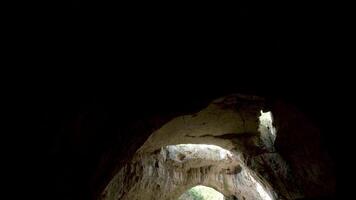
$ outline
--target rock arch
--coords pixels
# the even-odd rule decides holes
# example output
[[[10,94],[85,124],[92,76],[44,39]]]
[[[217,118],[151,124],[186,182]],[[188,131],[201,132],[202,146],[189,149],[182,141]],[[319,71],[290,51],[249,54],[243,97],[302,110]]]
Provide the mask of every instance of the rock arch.
[[[221,200],[232,199],[230,198],[225,196],[225,195],[218,191],[218,189],[207,186],[201,185],[196,185],[184,192],[178,199],[179,200],[184,200],[200,198],[212,200]]]

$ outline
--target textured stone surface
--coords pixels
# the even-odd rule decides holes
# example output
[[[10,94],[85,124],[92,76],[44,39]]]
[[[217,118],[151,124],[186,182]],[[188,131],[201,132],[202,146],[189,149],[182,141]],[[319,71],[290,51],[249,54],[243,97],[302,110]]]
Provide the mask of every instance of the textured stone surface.
[[[270,108],[275,120],[276,131],[272,128],[272,124],[260,125],[259,117],[265,105],[264,99],[251,96],[232,95],[214,101],[206,108],[195,114],[176,117],[154,132],[134,155],[131,162],[126,164],[113,178],[102,194],[102,199],[108,200],[129,199],[176,199],[188,189],[196,185],[204,185],[214,188],[228,197],[236,197],[240,199],[295,199],[307,197],[317,197],[334,192],[335,188],[327,156],[320,150],[319,139],[319,130],[312,125],[300,112],[292,107],[281,102],[274,102]],[[231,151],[232,155],[221,160],[193,158],[183,162],[186,156],[171,157],[167,156],[167,146],[176,144],[214,144]]]
[[[190,157],[184,156],[183,158],[176,155],[186,155],[175,149],[170,148],[164,148],[159,152],[138,158],[129,166],[122,170],[109,187],[116,187],[106,194],[108,199],[170,199],[174,200],[191,187],[198,185],[205,185],[214,188],[222,193],[226,196],[234,196],[247,199],[262,199],[256,189],[258,184],[254,180],[258,179],[256,175],[246,166],[241,161],[237,156],[231,155],[225,155],[220,157],[220,153],[208,151],[208,156],[202,156],[200,152]],[[128,182],[121,182],[131,173],[135,173]],[[251,177],[256,176],[256,178]]]

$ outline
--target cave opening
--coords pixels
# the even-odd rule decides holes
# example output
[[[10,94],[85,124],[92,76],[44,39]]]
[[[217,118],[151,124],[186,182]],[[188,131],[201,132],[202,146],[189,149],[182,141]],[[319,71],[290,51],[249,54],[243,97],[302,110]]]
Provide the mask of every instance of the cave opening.
[[[262,112],[264,111],[262,109],[260,112],[260,116],[258,117],[259,121],[259,125],[258,130],[260,132],[262,141],[263,141],[266,146],[267,147],[271,149],[271,150],[274,149],[274,143],[276,139],[276,135],[277,129],[274,127],[273,122],[273,116],[271,111]]]
[[[197,185],[197,186],[191,188],[181,195],[178,199],[179,200],[224,200],[226,199],[223,194],[214,189],[213,188],[201,185]]]

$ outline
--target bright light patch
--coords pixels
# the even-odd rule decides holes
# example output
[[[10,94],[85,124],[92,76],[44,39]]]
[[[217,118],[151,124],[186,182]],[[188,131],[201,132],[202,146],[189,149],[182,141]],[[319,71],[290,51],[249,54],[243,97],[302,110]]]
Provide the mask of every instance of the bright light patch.
[[[266,191],[259,182],[258,182],[253,178],[254,177],[250,175],[250,177],[253,183],[255,184],[257,192],[258,192],[261,198],[261,199],[266,200],[273,200],[272,198]]]
[[[260,123],[263,126],[267,127],[270,131],[270,132],[274,137],[276,133],[275,132],[275,127],[274,129],[273,124],[272,113],[270,111],[266,112],[263,112],[261,109],[260,113],[261,111],[261,116],[259,117]]]
[[[179,200],[224,200],[224,195],[212,188],[200,185],[199,185],[190,189],[181,195],[178,199]]]
[[[215,145],[201,144],[180,144],[178,145],[169,145],[165,147],[168,150],[169,154],[169,158],[171,159],[179,162],[184,161],[191,159],[199,158],[209,160],[217,160],[215,161],[224,160],[232,157],[232,153],[231,152],[220,147]]]
[[[264,142],[267,147],[272,148],[273,148],[276,137],[276,130],[274,126],[273,125],[273,120],[272,113],[268,111],[269,112],[263,112],[261,109],[261,114],[259,118],[260,123],[259,126],[259,131],[261,134],[261,138]]]

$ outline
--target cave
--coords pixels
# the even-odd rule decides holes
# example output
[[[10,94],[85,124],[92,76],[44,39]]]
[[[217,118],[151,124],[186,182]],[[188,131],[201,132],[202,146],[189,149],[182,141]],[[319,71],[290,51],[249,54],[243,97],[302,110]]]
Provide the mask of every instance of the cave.
[[[182,115],[178,115],[163,123],[156,129],[150,133],[148,138],[133,153],[131,158],[120,166],[100,194],[100,200],[135,200],[148,200],[159,199],[176,200],[190,188],[199,185],[213,188],[222,193],[225,199],[264,200],[289,199],[298,199],[318,197],[334,193],[335,189],[330,158],[322,149],[319,143],[320,139],[320,130],[307,119],[305,115],[293,106],[277,100],[267,105],[265,98],[259,96],[236,94],[231,94],[213,100],[202,109],[193,113]]]

